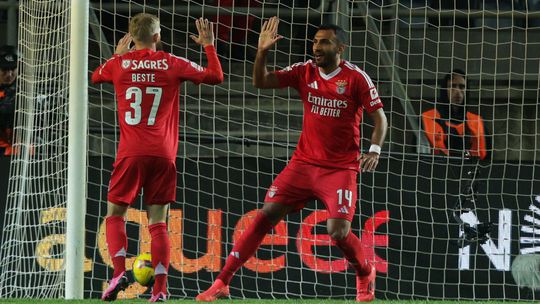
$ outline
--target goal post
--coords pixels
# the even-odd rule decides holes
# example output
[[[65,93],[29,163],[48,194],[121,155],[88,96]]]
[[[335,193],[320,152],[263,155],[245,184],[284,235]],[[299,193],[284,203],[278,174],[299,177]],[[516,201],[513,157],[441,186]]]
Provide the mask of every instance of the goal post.
[[[85,247],[86,190],[87,176],[87,146],[88,82],[88,40],[89,0],[73,1],[70,8],[70,25],[69,106],[68,152],[67,194],[66,239],[65,247],[66,273],[65,281],[66,285],[65,299],[82,299],[84,294],[84,269]]]
[[[2,246],[0,250],[1,262],[0,297],[53,298],[64,297],[65,272],[64,263],[65,223],[65,210],[67,179],[67,125],[68,121],[67,104],[69,81],[69,44],[70,38],[69,17],[70,1],[19,1],[18,50],[19,54],[15,119],[13,142],[13,154],[10,160],[8,193],[5,199],[5,211],[3,217]]]

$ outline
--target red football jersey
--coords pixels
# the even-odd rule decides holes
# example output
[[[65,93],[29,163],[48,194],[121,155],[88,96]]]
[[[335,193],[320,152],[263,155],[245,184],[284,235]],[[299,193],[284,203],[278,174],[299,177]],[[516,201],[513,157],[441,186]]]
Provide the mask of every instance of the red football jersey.
[[[183,58],[161,51],[156,52],[149,49],[138,50],[129,52],[121,56],[115,55],[95,70],[92,76],[93,83],[104,82],[113,82],[115,89],[120,129],[120,140],[116,159],[132,156],[152,156],[176,159],[178,143],[179,119],[179,99],[180,83],[187,80],[197,84],[203,82],[211,84],[220,83],[223,79],[223,74],[213,46],[207,46],[206,50],[208,57],[208,68],[204,68],[195,63]]]
[[[282,70],[276,71],[281,87],[291,86],[299,92],[304,105],[303,128],[296,150],[293,156],[306,162],[327,167],[358,169],[358,162],[360,139],[360,125],[364,108],[369,113],[383,107],[376,88],[368,75],[355,65],[343,59],[335,71],[329,74],[324,74],[312,60],[302,63],[297,63]]]

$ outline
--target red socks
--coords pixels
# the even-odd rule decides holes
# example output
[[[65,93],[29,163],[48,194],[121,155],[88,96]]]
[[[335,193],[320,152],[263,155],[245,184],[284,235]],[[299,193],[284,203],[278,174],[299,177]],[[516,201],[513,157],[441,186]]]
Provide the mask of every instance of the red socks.
[[[371,271],[371,266],[369,262],[365,259],[363,252],[362,244],[359,238],[351,231],[344,239],[335,241],[336,245],[340,248],[343,253],[345,257],[354,268],[359,276],[364,276],[368,275]]]
[[[170,260],[170,243],[166,223],[157,223],[149,226],[149,229],[152,240],[151,245],[152,265],[155,270],[155,281],[153,291],[153,295],[162,292],[167,294],[167,276]],[[106,218],[106,237],[109,253],[113,262],[114,272],[113,277],[116,277],[126,270],[125,265],[127,246],[127,237],[124,217],[120,216],[110,216]]]
[[[247,260],[253,256],[266,235],[270,232],[273,227],[272,223],[268,219],[260,210],[252,223],[235,244],[230,254],[227,259],[224,267],[217,278],[223,281],[228,286],[234,274]]]
[[[106,218],[106,239],[108,246],[109,253],[111,257],[113,263],[114,271],[113,277],[116,277],[126,270],[125,263],[127,247],[127,239],[125,223],[124,217],[120,216],[110,216]]]
[[[152,294],[156,295],[161,292],[167,294],[167,276],[170,260],[170,242],[166,223],[158,223],[149,225],[149,230],[151,237],[151,247],[152,265],[155,271],[155,280]]]

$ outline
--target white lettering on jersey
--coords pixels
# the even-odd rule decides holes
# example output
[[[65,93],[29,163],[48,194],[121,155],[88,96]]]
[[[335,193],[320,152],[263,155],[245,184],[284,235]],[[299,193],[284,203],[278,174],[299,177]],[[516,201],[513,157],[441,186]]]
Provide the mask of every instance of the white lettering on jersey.
[[[131,60],[131,70],[145,69],[162,70],[168,70],[169,66],[168,67],[167,59],[154,60],[150,60],[146,59],[148,60]]]
[[[345,100],[331,99],[319,96],[312,95],[311,92],[308,92],[308,102],[309,102],[315,105],[327,107],[332,108],[347,108],[347,101]]]
[[[136,73],[132,74],[132,82],[155,82],[155,74],[151,73]]]
[[[335,109],[322,107],[312,106],[312,112],[321,115],[319,116],[336,117],[340,117],[340,109]],[[316,112],[313,111],[315,110]]]
[[[376,105],[381,103],[380,99],[376,99],[378,100],[370,101],[370,106],[372,107]]]

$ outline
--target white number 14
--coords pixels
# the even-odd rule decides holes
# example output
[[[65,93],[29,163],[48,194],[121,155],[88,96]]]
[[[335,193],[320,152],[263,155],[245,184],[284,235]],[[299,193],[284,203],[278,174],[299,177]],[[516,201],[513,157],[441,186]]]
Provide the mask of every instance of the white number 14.
[[[348,206],[351,207],[352,205],[352,191],[345,189],[346,190],[340,189],[337,190],[338,198],[338,204],[341,205],[343,204],[343,198],[348,201]]]
[[[126,100],[133,100],[130,105],[134,112],[125,112],[125,120],[127,124],[132,125],[136,125],[140,123],[141,119],[142,90],[137,87],[129,87],[126,91]],[[146,87],[145,93],[154,95],[152,107],[149,115],[147,125],[154,125],[156,117],[160,103],[162,94],[162,87]]]

